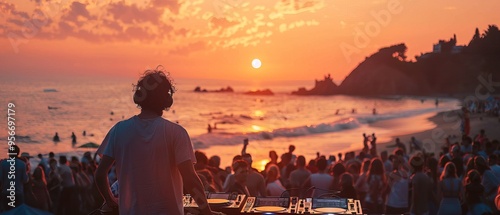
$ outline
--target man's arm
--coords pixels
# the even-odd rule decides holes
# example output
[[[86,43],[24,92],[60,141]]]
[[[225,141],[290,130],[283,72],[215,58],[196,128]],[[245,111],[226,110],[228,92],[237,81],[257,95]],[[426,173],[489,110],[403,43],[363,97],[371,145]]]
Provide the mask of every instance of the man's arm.
[[[110,157],[106,155],[103,155],[100,163],[96,171],[95,176],[95,182],[99,191],[104,199],[106,204],[111,207],[114,207],[118,206],[116,200],[113,196],[111,192],[109,183],[108,178],[108,173],[110,169],[115,161],[114,158]]]
[[[201,214],[212,214],[210,207],[208,203],[204,192],[204,188],[201,181],[196,173],[193,165],[191,160],[187,160],[182,162],[177,166],[182,176],[185,190],[191,194],[201,210]]]

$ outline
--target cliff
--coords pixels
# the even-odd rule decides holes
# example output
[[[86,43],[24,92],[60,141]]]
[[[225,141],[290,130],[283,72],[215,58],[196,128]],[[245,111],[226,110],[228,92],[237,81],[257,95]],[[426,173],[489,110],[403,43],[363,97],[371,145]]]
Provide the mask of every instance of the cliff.
[[[329,75],[322,81],[316,81],[315,87],[310,90],[303,88],[291,93],[297,95],[333,95],[338,94],[374,96],[385,95],[425,95],[429,96],[442,95],[455,95],[476,94],[478,89],[482,95],[489,93],[500,93],[500,31],[497,26],[491,24],[482,35],[477,28],[474,36],[467,46],[456,46],[457,39],[455,35],[448,40],[440,40],[434,47],[433,52],[422,54],[415,57],[416,61],[407,61],[406,52],[407,48],[404,43],[382,48],[359,64],[344,80],[339,86],[335,85]]]

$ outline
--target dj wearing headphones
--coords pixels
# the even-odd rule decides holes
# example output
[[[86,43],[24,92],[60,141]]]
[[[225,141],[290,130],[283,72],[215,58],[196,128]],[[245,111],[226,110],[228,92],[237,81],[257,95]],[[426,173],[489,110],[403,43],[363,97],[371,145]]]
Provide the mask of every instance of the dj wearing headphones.
[[[136,84],[133,100],[141,110],[139,114],[120,122],[113,126],[106,136],[97,153],[103,157],[96,172],[96,183],[106,203],[101,208],[101,212],[119,210],[119,214],[183,214],[184,210],[182,205],[183,189],[190,193],[198,204],[202,214],[217,214],[217,212],[212,212],[207,202],[202,184],[194,169],[193,165],[196,161],[191,140],[186,130],[181,126],[166,119],[162,118],[163,111],[169,109],[173,103],[174,88],[168,76],[159,67],[154,70],[147,70]],[[116,166],[116,173],[119,180],[118,190],[119,200],[115,199],[111,192],[107,175],[114,162]]]

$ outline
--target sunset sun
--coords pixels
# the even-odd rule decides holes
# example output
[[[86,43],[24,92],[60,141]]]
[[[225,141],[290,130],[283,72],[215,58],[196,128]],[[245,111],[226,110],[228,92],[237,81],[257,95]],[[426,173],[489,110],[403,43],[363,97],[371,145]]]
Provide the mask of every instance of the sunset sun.
[[[258,59],[253,59],[252,63],[252,67],[256,69],[260,68],[262,64],[262,62]]]

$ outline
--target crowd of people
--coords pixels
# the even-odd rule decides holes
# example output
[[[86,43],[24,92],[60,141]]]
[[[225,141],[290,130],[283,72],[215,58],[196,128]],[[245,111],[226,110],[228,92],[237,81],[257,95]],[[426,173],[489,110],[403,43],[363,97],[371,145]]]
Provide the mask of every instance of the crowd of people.
[[[328,157],[318,154],[306,164],[306,157],[294,154],[295,147],[291,145],[288,152],[282,154],[279,162],[276,151],[269,151],[270,161],[262,172],[252,168],[252,155],[246,152],[246,142],[240,155],[236,155],[233,160],[232,173],[220,168],[220,158],[215,155],[209,158],[201,151],[195,152],[198,163],[195,167],[207,190],[211,192],[236,192],[252,196],[292,196],[320,198],[325,197],[336,197],[360,199],[365,213],[407,214],[498,214],[500,205],[500,160],[497,156],[500,154],[499,141],[485,138],[484,130],[473,139],[465,135],[461,142],[451,143],[444,147],[439,157],[416,149],[411,155],[407,153],[402,142],[397,142],[394,151],[390,154],[386,151],[377,154],[374,134],[370,137],[364,135],[364,149],[356,155],[352,152]]]
[[[97,163],[92,157],[90,152],[86,152],[81,159],[75,156],[71,157],[69,161],[66,156],[61,155],[56,158],[55,154],[50,152],[48,158],[39,153],[37,157],[40,161],[36,167],[31,167],[30,160],[34,158],[25,152],[21,153],[19,147],[15,145],[17,156],[15,166],[16,178],[8,178],[8,171],[10,167],[8,159],[2,160],[1,165],[0,176],[2,188],[2,203],[0,212],[8,210],[23,204],[56,214],[87,214],[99,207],[102,203],[102,199],[95,186],[94,179],[94,174],[97,167]],[[15,194],[14,192],[15,199],[8,199],[9,194],[8,187],[12,180],[15,184]],[[9,202],[14,202],[10,206]]]
[[[290,144],[288,152],[279,155],[273,150],[269,152],[269,160],[263,172],[253,168],[252,155],[247,152],[248,140],[244,140],[242,152],[234,156],[229,168],[221,169],[221,159],[216,154],[209,158],[203,151],[194,151],[189,136],[184,128],[161,117],[164,110],[172,106],[174,89],[170,81],[162,70],[151,70],[138,80],[134,95],[134,103],[141,107],[141,113],[131,118],[117,123],[109,132],[97,152],[101,158],[98,163],[89,151],[81,158],[50,154],[48,158],[38,154],[39,164],[32,168],[29,161],[32,157],[15,146],[12,152],[17,156],[1,161],[0,175],[2,212],[22,204],[59,214],[87,214],[98,208],[103,212],[113,212],[123,214],[183,214],[182,194],[191,194],[199,206],[202,214],[220,214],[210,208],[203,191],[214,192],[233,192],[257,197],[272,196],[291,196],[319,198],[340,197],[360,200],[365,214],[416,214],[420,215],[467,214],[475,215],[498,214],[500,207],[500,144],[498,140],[489,140],[484,131],[472,138],[466,134],[456,143],[448,142],[439,156],[426,152],[421,144],[413,138],[407,152],[405,144],[397,139],[392,152],[384,151],[378,152],[375,134],[369,135],[363,134],[363,148],[359,153],[351,152],[326,156],[318,152],[313,159],[295,153],[296,147]],[[12,165],[15,169],[15,178],[10,178]],[[15,204],[10,198],[13,191]]]
[[[195,151],[196,163],[194,167],[207,192],[234,192],[254,196],[291,196],[320,198],[337,197],[359,199],[366,213],[405,214],[497,214],[500,198],[500,175],[499,142],[495,140],[491,141],[487,139],[483,131],[473,139],[464,135],[460,143],[452,143],[444,147],[438,159],[433,155],[417,151],[410,155],[401,147],[396,147],[392,153],[383,150],[379,155],[374,148],[376,138],[364,138],[364,148],[356,156],[353,152],[327,156],[318,154],[307,162],[304,156],[295,154],[295,147],[291,144],[288,151],[279,157],[276,151],[269,151],[270,162],[266,164],[264,172],[252,167],[252,156],[246,150],[249,141],[244,142],[242,153],[235,155],[231,167],[221,168],[220,157],[214,155],[209,158],[201,151]],[[57,161],[54,154],[50,153],[48,159],[39,154],[39,165],[31,169],[29,160],[31,156],[26,153],[20,153],[18,160],[23,162],[15,165],[21,170],[24,165],[25,175],[16,178],[22,187],[16,194],[16,204],[24,203],[30,206],[58,214],[87,214],[102,204],[103,200],[97,191],[94,180],[97,164],[88,151],[81,159],[72,156],[69,161],[65,155],[59,156]],[[114,168],[108,173],[109,183],[116,187],[117,176]],[[5,191],[5,181],[4,162],[2,162],[2,195]],[[120,197],[116,189],[112,189],[115,197]],[[3,210],[9,209],[4,203]],[[397,141],[396,145],[406,145]]]

